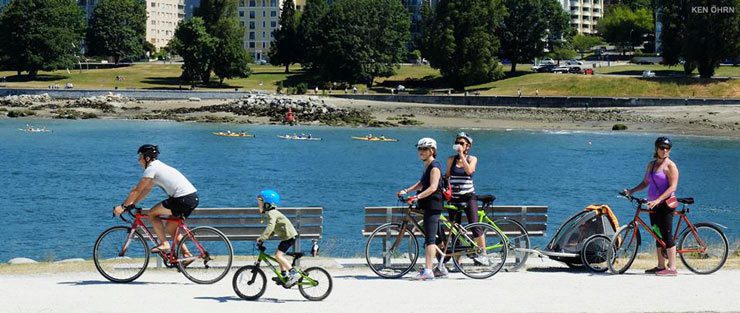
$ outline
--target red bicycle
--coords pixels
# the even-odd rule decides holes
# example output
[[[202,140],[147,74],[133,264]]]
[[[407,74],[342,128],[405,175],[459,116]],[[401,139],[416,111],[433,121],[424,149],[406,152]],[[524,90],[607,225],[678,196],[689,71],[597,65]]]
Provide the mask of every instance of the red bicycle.
[[[720,269],[724,264],[728,256],[728,241],[719,224],[708,222],[692,224],[686,215],[690,209],[685,205],[694,204],[694,198],[678,198],[678,202],[683,204],[682,209],[673,211],[679,218],[674,234],[663,234],[668,236],[673,235],[676,243],[676,251],[684,265],[693,272],[699,274],[710,274]],[[640,225],[650,234],[663,249],[664,257],[666,245],[661,236],[655,233],[638,215],[642,212],[651,212],[643,207],[647,200],[620,193],[620,194],[636,204],[636,212],[632,221],[618,230],[612,238],[610,248],[607,253],[608,265],[611,272],[617,274],[622,274],[631,266],[637,254],[641,240],[639,229]],[[682,222],[686,224],[685,228],[679,232]]]
[[[201,284],[212,284],[223,278],[228,272],[231,266],[233,257],[233,248],[228,238],[220,231],[212,227],[198,227],[191,229],[186,225],[184,217],[168,216],[162,216],[162,220],[178,223],[170,250],[157,253],[167,268],[176,268],[192,281]],[[141,208],[125,209],[120,218],[131,226],[114,226],[102,232],[95,242],[93,253],[94,264],[99,272],[108,280],[118,283],[125,283],[133,281],[142,275],[148,266],[151,252],[146,239],[156,247],[160,244],[144,223],[149,217],[141,213]],[[123,214],[127,214],[134,219],[130,222]]]

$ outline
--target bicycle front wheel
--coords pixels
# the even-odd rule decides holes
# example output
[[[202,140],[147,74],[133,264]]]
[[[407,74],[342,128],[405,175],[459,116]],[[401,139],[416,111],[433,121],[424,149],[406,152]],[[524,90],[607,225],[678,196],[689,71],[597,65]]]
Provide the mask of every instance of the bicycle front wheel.
[[[261,297],[264,293],[266,289],[266,276],[262,269],[254,265],[248,265],[238,269],[233,277],[232,283],[233,289],[240,298],[247,300],[255,300]]]
[[[504,266],[504,270],[509,272],[516,271],[525,265],[529,255],[529,251],[531,248],[528,233],[522,224],[515,220],[506,218],[502,218],[494,221],[499,230],[503,231],[504,238],[507,243],[507,258]]]
[[[698,223],[694,225],[696,230],[695,234],[690,228],[685,229],[679,237],[677,249],[678,253],[683,264],[691,271],[698,274],[710,274],[720,269],[724,264],[728,256],[728,240],[722,231],[714,225],[705,223]]]
[[[640,235],[638,226],[634,222],[623,227],[612,237],[610,246],[607,252],[607,264],[611,273],[616,274],[622,274],[631,266],[637,254],[640,243]]]
[[[416,238],[412,231],[405,227],[402,229],[401,224],[392,223],[382,225],[375,229],[368,239],[365,250],[366,261],[371,270],[379,276],[386,278],[397,278],[401,277],[410,271],[416,263],[419,255],[419,246]]]
[[[227,237],[220,231],[211,227],[198,227],[191,230],[192,236],[184,236],[182,240],[178,245],[176,253],[178,261],[177,265],[180,270],[187,278],[196,283],[201,284],[212,284],[222,279],[229,272],[233,258],[233,249],[231,244]]]
[[[297,282],[300,293],[306,298],[311,301],[320,301],[326,298],[331,293],[333,286],[333,282],[330,274],[325,269],[318,267],[312,267],[303,271],[302,278]]]
[[[484,279],[494,275],[503,268],[507,257],[507,245],[502,235],[494,228],[490,225],[485,223],[473,223],[465,227],[465,233],[458,233],[453,240],[452,246],[453,260],[456,267],[465,275],[471,278],[478,279]],[[473,235],[473,231],[476,227],[484,236],[484,241],[481,245]]]
[[[142,275],[146,269],[150,258],[150,253],[146,242],[139,232],[133,231],[130,227],[122,226],[117,226],[105,230],[96,240],[93,250],[93,258],[96,269],[107,279],[112,282],[121,283],[125,283],[133,281]]]

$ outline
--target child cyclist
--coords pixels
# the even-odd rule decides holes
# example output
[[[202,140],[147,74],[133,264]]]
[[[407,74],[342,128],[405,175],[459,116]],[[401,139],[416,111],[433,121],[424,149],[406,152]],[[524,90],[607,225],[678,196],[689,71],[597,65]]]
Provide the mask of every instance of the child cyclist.
[[[288,279],[285,284],[290,286],[296,283],[300,277],[297,272],[288,261],[284,255],[295,242],[297,238],[298,234],[294,227],[287,217],[277,210],[277,206],[280,201],[280,197],[278,193],[273,190],[263,190],[257,197],[258,204],[261,214],[266,214],[268,218],[268,224],[261,236],[257,239],[257,243],[260,244],[269,238],[274,233],[282,240],[279,244],[276,252],[275,257],[279,264],[284,278],[287,272]]]

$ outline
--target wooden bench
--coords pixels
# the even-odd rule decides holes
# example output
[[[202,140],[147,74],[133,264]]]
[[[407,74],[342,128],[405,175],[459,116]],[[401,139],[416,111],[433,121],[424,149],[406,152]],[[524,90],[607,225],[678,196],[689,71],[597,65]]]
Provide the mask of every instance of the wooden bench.
[[[496,205],[488,207],[485,211],[487,216],[493,220],[500,218],[506,218],[513,219],[523,224],[529,236],[544,236],[547,229],[547,206],[525,206],[503,205]],[[389,206],[387,207],[365,207],[365,216],[364,227],[361,232],[365,236],[370,236],[375,229],[381,225],[387,223],[400,223],[404,216],[402,209],[408,208],[405,206]],[[502,225],[505,233],[512,230]],[[422,220],[420,215],[417,220]],[[467,219],[463,218],[464,223]]]
[[[255,241],[262,233],[267,225],[266,216],[264,223],[260,223],[263,218],[257,207],[251,208],[196,208],[187,219],[186,223],[190,229],[200,226],[211,226],[221,231],[232,241]],[[293,247],[293,252],[301,252],[301,240],[308,239],[321,239],[323,230],[323,207],[285,207],[279,209],[293,224],[300,235]],[[280,240],[275,236],[271,236],[269,240]],[[148,210],[144,210],[143,214],[148,214]],[[160,259],[156,258],[159,266]]]

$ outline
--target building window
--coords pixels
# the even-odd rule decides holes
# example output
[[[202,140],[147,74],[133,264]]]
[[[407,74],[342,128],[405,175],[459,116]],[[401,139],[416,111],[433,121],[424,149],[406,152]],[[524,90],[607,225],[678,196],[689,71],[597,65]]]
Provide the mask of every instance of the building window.
[[[266,36],[265,34],[267,33],[263,32],[262,33],[262,37],[263,39],[267,37]]]
[[[151,23],[151,25],[156,25],[156,20],[152,20]]]
[[[271,26],[272,28],[276,28],[277,26],[277,22],[275,21],[271,21]]]
[[[249,24],[249,29],[255,29],[255,23],[254,21],[250,21]]]
[[[249,48],[250,48],[254,49],[255,47],[255,42],[249,42]]]
[[[249,34],[249,38],[250,40],[254,40],[255,38],[255,32],[250,32]]]
[[[272,7],[276,7],[277,5],[277,0],[271,0],[271,5]]]
[[[262,24],[263,24],[262,27],[265,28],[266,28],[266,21],[263,21]]]
[[[249,16],[252,20],[253,19],[256,17],[255,11],[249,11]]]
[[[277,17],[277,11],[273,11],[275,10],[271,11],[271,15],[269,16],[273,17]]]
[[[244,21],[240,21],[240,26],[242,27],[246,26],[245,25]]]
[[[239,11],[239,17],[244,17],[244,11]]]
[[[245,5],[245,0],[240,0],[239,5],[240,7],[244,7]]]
[[[256,7],[256,0],[250,0],[249,2],[249,6],[252,7]]]
[[[297,11],[301,11],[301,6],[300,5],[296,5],[296,9]]]
[[[151,7],[156,7],[156,3],[154,2],[152,2],[151,5]]]
[[[266,42],[262,42],[262,47],[263,49],[266,48]]]

